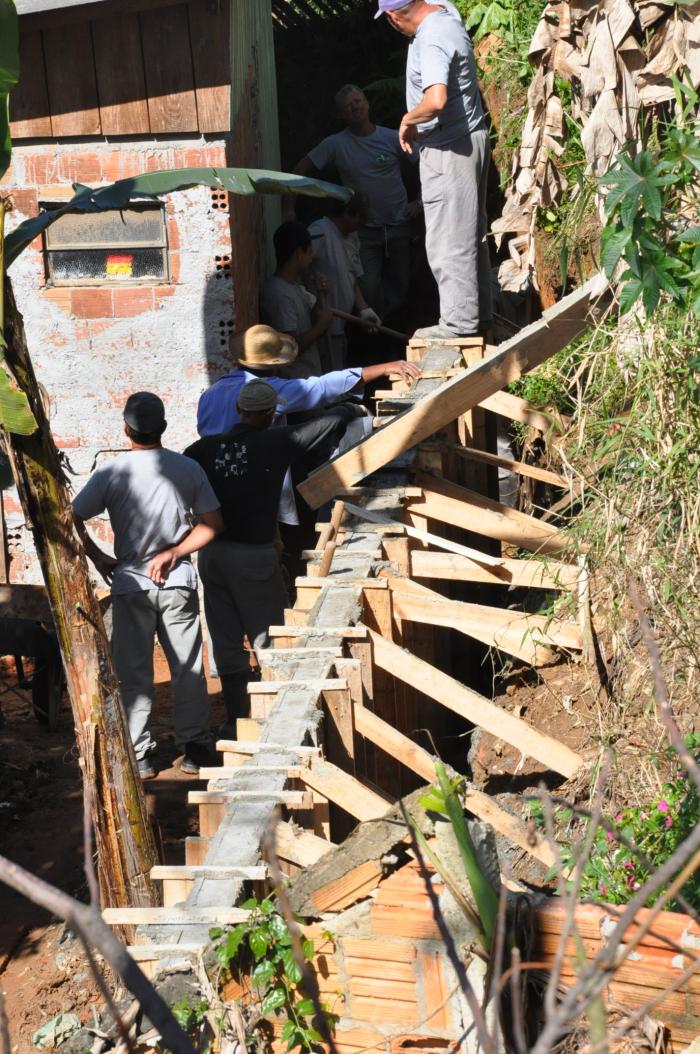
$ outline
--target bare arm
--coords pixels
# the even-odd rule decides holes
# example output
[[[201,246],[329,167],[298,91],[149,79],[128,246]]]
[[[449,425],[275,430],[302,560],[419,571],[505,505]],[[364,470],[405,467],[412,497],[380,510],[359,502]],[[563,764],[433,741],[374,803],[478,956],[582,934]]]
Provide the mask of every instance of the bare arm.
[[[304,156],[292,170],[292,174],[302,176],[315,177],[319,175],[319,171],[308,156]],[[283,196],[282,203],[282,218],[286,221],[294,218],[295,214],[295,205],[297,195],[292,193]]]
[[[383,377],[398,376],[407,381],[415,380],[421,376],[421,370],[416,364],[402,360],[396,360],[390,362],[364,367],[362,370],[362,382],[368,383]]]
[[[74,517],[77,531],[82,542],[87,555],[103,578],[109,583],[111,580],[113,572],[118,562],[115,557],[103,551],[90,536],[85,526],[85,521],[76,515]]]
[[[163,551],[155,556],[150,562],[146,572],[156,585],[163,585],[177,562],[183,558],[201,549],[214,539],[225,528],[221,510],[218,509],[201,515],[201,520],[177,545]]]
[[[430,121],[441,112],[447,101],[447,86],[443,84],[433,84],[425,90],[421,103],[403,116],[399,129],[399,139],[402,149],[408,154],[412,153],[412,142],[416,138],[418,125]]]

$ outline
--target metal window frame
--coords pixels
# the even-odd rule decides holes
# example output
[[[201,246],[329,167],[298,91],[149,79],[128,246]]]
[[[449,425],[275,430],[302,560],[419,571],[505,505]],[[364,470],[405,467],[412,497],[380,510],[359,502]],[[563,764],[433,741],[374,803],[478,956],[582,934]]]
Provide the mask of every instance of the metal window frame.
[[[149,286],[171,284],[165,203],[149,201],[134,202],[122,209],[112,211],[126,212],[136,204],[145,204],[158,209],[161,229],[161,239],[145,241],[133,245],[108,241],[86,242],[70,242],[57,246],[50,244],[51,227],[47,228],[42,235],[44,260],[47,286],[57,287],[74,286],[108,287]],[[125,252],[149,249],[161,249],[163,263],[162,274],[155,278],[54,278],[52,271],[52,258],[56,253],[101,250],[121,251]],[[48,201],[40,201],[40,208],[45,211],[61,207],[66,202]]]

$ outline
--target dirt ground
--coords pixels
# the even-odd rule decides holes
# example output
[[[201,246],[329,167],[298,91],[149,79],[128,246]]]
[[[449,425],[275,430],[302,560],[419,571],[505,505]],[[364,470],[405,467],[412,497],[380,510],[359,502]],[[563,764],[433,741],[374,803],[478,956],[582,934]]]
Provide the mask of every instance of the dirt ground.
[[[88,899],[83,869],[82,793],[71,714],[65,695],[59,728],[52,733],[34,719],[29,692],[17,689],[13,662],[6,662],[0,670],[0,853],[79,899]],[[74,1012],[84,1025],[92,1022],[91,1005],[101,1006],[103,1002],[90,975],[80,946],[65,925],[0,884],[0,990],[4,992],[13,1054],[36,1052],[30,1038],[40,1026],[61,1012]],[[196,778],[180,772],[170,717],[169,674],[160,649],[156,651],[156,701],[152,725],[159,744],[154,760],[159,776],[145,784],[149,811],[159,830],[165,863],[184,863],[184,836],[197,832],[195,810],[186,805],[186,791],[199,784]],[[224,722],[218,680],[209,680],[213,727]]]

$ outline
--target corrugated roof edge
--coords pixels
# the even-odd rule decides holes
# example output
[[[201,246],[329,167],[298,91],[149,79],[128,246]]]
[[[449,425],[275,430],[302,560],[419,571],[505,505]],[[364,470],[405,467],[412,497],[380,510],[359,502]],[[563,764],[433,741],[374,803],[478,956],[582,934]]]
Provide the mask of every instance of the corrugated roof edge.
[[[21,15],[40,13],[45,11],[105,2],[105,0],[15,0],[18,14]]]

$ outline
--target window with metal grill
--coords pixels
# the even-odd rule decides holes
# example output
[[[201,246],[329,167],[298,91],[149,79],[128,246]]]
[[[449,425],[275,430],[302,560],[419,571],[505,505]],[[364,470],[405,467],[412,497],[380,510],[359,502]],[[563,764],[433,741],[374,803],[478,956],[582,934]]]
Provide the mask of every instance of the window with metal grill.
[[[58,218],[44,233],[44,248],[48,282],[56,285],[111,285],[161,283],[169,281],[166,223],[163,204],[155,202],[136,202],[127,208],[90,213],[71,213]],[[46,203],[44,209],[59,208],[58,203]]]

